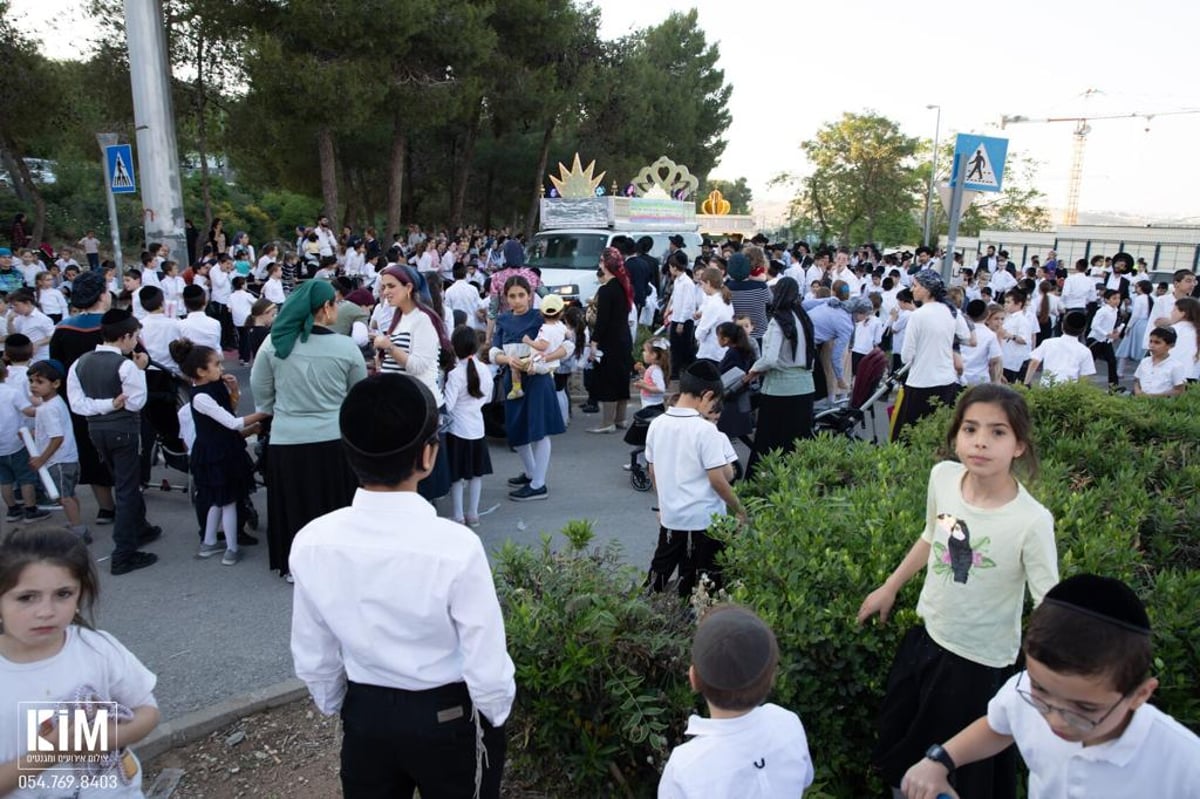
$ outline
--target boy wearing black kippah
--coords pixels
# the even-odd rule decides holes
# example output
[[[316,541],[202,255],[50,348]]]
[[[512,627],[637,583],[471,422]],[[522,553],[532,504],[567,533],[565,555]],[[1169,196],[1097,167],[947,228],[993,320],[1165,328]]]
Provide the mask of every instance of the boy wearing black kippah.
[[[767,799],[774,796],[799,799],[815,777],[804,729],[797,714],[771,703],[763,704],[773,687],[779,656],[776,638],[768,625],[749,609],[731,604],[713,606],[702,618],[693,641],[689,678],[692,688],[705,697],[710,717],[691,716],[685,734],[696,737],[676,748],[668,759],[658,789],[658,799]]]
[[[1015,742],[1029,770],[1029,799],[1160,797],[1200,798],[1200,738],[1148,702],[1159,682],[1148,674],[1152,660],[1150,622],[1141,601],[1129,587],[1115,579],[1083,574],[1064,580],[1048,592],[1031,617],[1025,637],[1026,670],[1012,677],[989,703],[988,713],[945,743],[932,745],[924,760],[910,768],[900,787],[908,799],[934,799],[942,794],[957,796],[949,787],[955,767],[994,756]]]
[[[298,532],[290,552],[289,567],[295,583],[291,643],[295,669],[322,713],[342,717],[341,782],[345,799],[410,796],[418,788],[422,797],[499,797],[505,756],[504,726],[515,695],[514,667],[506,649],[504,623],[483,544],[470,528],[436,516],[436,510],[417,493],[417,484],[433,470],[438,450],[438,411],[431,391],[409,375],[383,374],[355,383],[341,406],[339,423],[343,448],[360,484],[351,506],[320,516]]]

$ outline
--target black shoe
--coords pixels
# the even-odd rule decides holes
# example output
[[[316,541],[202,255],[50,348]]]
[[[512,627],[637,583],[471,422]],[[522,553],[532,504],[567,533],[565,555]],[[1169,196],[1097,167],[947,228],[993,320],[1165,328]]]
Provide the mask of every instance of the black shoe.
[[[259,544],[259,539],[256,537],[244,532],[239,532],[237,536],[237,542],[239,546],[253,546]]]
[[[521,475],[507,480],[508,485],[516,487],[521,487],[529,485],[531,482],[531,478],[523,473]]]
[[[24,505],[13,505],[8,510],[6,517],[5,517],[8,522],[15,523],[24,520]]]
[[[527,501],[543,500],[548,498],[548,490],[546,486],[534,490],[530,485],[526,485],[516,491],[510,492],[508,496],[511,500],[520,502]]]
[[[110,571],[112,575],[121,575],[150,566],[157,562],[158,556],[152,553],[136,551],[129,555],[125,556],[119,560],[113,559]]]
[[[148,526],[139,533],[138,542],[139,546],[150,543],[161,537],[162,533],[162,528],[158,526]]]
[[[590,414],[597,413],[600,411],[598,404],[592,403],[585,403],[580,406],[580,411],[584,413]]]
[[[115,519],[115,510],[98,509],[96,523],[99,525],[106,525],[114,523]]]
[[[51,512],[35,507],[25,509],[23,517],[24,521],[29,522],[35,522],[49,517]]]

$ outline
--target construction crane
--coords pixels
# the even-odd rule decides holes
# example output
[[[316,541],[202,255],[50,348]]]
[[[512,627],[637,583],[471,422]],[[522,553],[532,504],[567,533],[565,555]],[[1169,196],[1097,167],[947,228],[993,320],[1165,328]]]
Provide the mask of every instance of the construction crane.
[[[1142,118],[1146,120],[1148,132],[1150,121],[1156,117],[1195,114],[1200,113],[1200,108],[1192,108],[1150,113],[1136,112],[1040,118],[1032,118],[1021,115],[1003,115],[999,126],[1003,130],[1010,124],[1074,122],[1075,126],[1072,159],[1069,175],[1067,203],[1062,222],[1067,225],[1077,225],[1081,181],[1086,139],[1092,129],[1089,123],[1093,121],[1117,119]],[[1098,92],[1090,89],[1083,95],[1086,97]]]

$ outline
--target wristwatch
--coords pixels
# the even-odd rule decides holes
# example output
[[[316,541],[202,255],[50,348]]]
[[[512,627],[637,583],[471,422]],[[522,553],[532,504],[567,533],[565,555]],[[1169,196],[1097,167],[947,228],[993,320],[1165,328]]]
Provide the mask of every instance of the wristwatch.
[[[934,744],[925,752],[925,758],[929,759],[941,764],[947,769],[947,773],[950,774],[956,770],[956,765],[951,757],[941,744]]]

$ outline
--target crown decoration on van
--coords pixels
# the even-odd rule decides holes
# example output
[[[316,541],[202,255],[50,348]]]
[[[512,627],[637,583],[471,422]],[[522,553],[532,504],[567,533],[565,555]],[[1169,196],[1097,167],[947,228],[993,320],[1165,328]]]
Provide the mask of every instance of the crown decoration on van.
[[[597,194],[596,190],[601,184],[606,173],[602,172],[594,177],[595,163],[594,159],[586,168],[582,168],[580,155],[576,151],[571,169],[560,162],[558,166],[559,170],[559,176],[549,175],[549,179],[557,191],[560,197],[572,199],[592,198]]]
[[[695,194],[699,187],[699,179],[691,173],[687,166],[676,163],[665,155],[651,164],[641,169],[632,182],[639,197],[643,197],[685,200]]]
[[[724,198],[723,194],[718,190],[713,190],[704,201],[701,206],[702,213],[709,215],[721,216],[728,215],[731,211],[732,206],[730,202]]]

